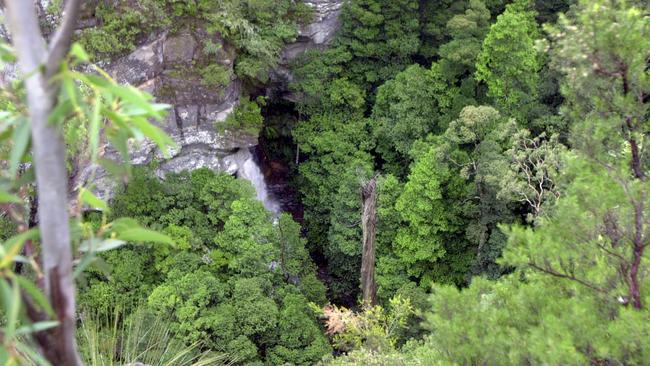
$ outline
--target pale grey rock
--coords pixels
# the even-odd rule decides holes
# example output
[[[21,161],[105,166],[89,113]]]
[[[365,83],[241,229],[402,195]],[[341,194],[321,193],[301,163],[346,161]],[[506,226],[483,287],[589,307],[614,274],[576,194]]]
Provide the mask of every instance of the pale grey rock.
[[[311,23],[301,27],[299,30],[299,36],[296,42],[286,45],[283,50],[282,55],[282,63],[285,64],[294,59],[309,49],[325,47],[333,40],[340,26],[340,14],[344,5],[344,0],[306,0],[305,3],[314,9],[314,14]]]
[[[178,173],[187,170],[194,170],[202,168],[207,168],[216,171],[227,171],[228,167],[224,159],[224,156],[219,154],[207,146],[203,145],[197,145],[195,146],[184,146],[182,150],[173,158],[165,161],[160,164],[156,172],[159,177],[164,177],[168,172]]]
[[[205,168],[239,175],[244,165],[251,167],[250,148],[258,145],[258,137],[236,130],[226,130],[218,125],[227,119],[239,102],[242,92],[242,82],[233,76],[229,84],[220,88],[206,87],[196,73],[183,73],[201,56],[199,40],[208,37],[221,46],[214,57],[216,62],[225,67],[234,75],[233,68],[236,55],[234,48],[223,41],[219,35],[211,36],[200,29],[190,32],[186,30],[174,35],[165,32],[153,34],[131,53],[116,60],[111,61],[102,66],[121,83],[128,83],[154,95],[158,102],[167,103],[173,106],[164,120],[154,122],[174,139],[176,146],[165,157],[152,141],[130,141],[129,146],[130,160],[133,165],[145,165],[158,160],[156,174],[163,178],[167,173]],[[339,27],[339,16],[345,0],[304,0],[315,12],[311,23],[300,28],[297,41],[285,47],[281,55],[280,66],[271,72],[272,85],[268,85],[266,89],[286,92],[286,86],[292,77],[287,67],[288,63],[309,49],[326,47],[333,39]],[[88,166],[81,170],[77,184],[86,183],[92,176],[96,194],[110,200],[118,182],[112,181],[100,167]],[[118,160],[118,154],[106,145],[104,158]],[[4,73],[0,72],[0,82],[4,79]]]
[[[141,46],[128,55],[110,63],[107,68],[109,73],[120,83],[135,85],[145,84],[156,78],[163,70],[163,47],[164,35],[151,42]]]
[[[340,26],[340,15],[346,0],[305,0],[305,3],[314,9],[314,14],[311,23],[301,27],[299,31],[299,36],[296,41],[285,46],[281,53],[281,59],[278,66],[269,72],[270,84],[267,88],[267,96],[271,98],[278,98],[293,102],[297,102],[297,97],[288,91],[288,85],[294,80],[288,66],[291,62],[310,49],[324,49],[332,42]]]
[[[193,36],[188,33],[182,34],[167,38],[163,44],[163,56],[165,64],[170,64],[182,62],[186,63],[191,61],[194,57],[195,51],[197,47],[197,43]]]
[[[339,18],[344,2],[343,0],[306,0],[305,3],[314,9],[314,17],[311,23],[304,27],[300,31],[300,35],[310,39],[314,44],[319,45],[328,44],[332,40],[340,25]]]

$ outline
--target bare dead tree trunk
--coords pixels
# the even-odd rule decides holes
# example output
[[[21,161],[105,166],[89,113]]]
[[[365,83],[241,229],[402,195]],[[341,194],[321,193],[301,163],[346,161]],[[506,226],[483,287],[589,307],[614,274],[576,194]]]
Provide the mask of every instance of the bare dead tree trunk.
[[[78,14],[81,0],[66,0],[61,24],[52,37],[49,48],[42,35],[34,2],[26,0],[5,0],[13,46],[17,53],[19,66],[25,78],[37,189],[39,200],[38,218],[42,244],[43,271],[45,276],[44,289],[58,317],[59,326],[35,336],[46,358],[54,365],[82,365],[77,350],[75,336],[75,294],[69,226],[68,201],[68,176],[65,164],[65,156],[66,148],[60,127],[48,123],[48,118],[56,102],[60,86],[53,80],[53,76],[58,72],[61,62],[68,53]]]
[[[361,278],[361,283],[364,305],[368,306],[372,306],[376,305],[377,301],[376,297],[377,289],[375,278],[375,263],[376,259],[375,250],[376,224],[376,202],[377,198],[376,189],[376,179],[373,178],[361,188],[361,196],[363,209],[362,214],[363,246],[362,255]]]

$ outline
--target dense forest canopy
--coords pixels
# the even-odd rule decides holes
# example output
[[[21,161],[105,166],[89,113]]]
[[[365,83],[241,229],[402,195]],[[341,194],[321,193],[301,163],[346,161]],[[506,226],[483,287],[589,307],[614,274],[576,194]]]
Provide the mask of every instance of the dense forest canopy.
[[[650,358],[650,4],[643,0],[366,0],[328,1],[215,0],[53,1],[35,7],[17,0],[5,0],[8,20],[0,53],[5,67],[0,98],[0,280],[2,364],[106,365],[143,363],[153,365],[648,365]],[[252,135],[255,144],[224,147],[237,170],[196,164],[210,158],[196,149],[188,169],[165,170],[169,155],[215,143],[198,140],[177,147],[178,141],[199,127],[203,117],[215,136]],[[125,74],[142,67],[143,48],[153,55],[160,39],[162,52],[155,88],[123,86],[110,66],[128,59]],[[188,97],[230,105],[222,119],[213,119],[199,106],[190,121]],[[336,15],[331,40],[318,44],[306,31]],[[98,195],[95,182],[112,175],[115,185],[109,197]],[[145,164],[132,157],[136,142],[152,146]],[[181,133],[170,137],[165,112]],[[298,44],[305,48],[288,57]]]

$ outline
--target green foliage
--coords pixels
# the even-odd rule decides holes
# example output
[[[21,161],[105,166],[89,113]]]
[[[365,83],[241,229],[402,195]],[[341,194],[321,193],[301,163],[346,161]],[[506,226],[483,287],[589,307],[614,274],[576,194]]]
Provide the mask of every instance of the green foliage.
[[[327,50],[311,50],[295,63],[293,90],[298,98],[299,122],[286,126],[299,150],[297,185],[303,197],[306,239],[302,238],[300,225],[284,214],[274,222],[255,197],[251,186],[226,175],[204,171],[167,175],[163,184],[148,173],[137,172],[111,205],[111,216],[131,216],[174,239],[176,248],[153,245],[133,247],[100,256],[113,269],[110,275],[93,268],[81,295],[83,305],[109,317],[114,305],[130,310],[143,301],[186,345],[201,341],[204,347],[231,355],[241,364],[313,364],[331,351],[312,309],[327,302],[324,285],[318,280],[308,252],[326,261],[330,300],[354,305],[358,292],[361,239],[359,186],[370,177],[378,176],[376,269],[380,306],[355,312],[326,306],[327,324],[337,348],[350,353],[338,359],[326,356],[323,364],[413,365],[646,364],[650,334],[648,309],[650,282],[647,264],[648,146],[648,18],[641,8],[614,0],[583,1],[548,29],[550,42],[541,42],[538,21],[553,21],[557,10],[567,10],[571,1],[484,1],[353,0],[343,7],[341,32]],[[253,84],[265,80],[283,45],[296,37],[296,24],[309,11],[291,1],[162,1],[165,8],[179,17],[220,35],[236,49],[235,72]],[[257,133],[263,124],[261,104],[246,98],[220,127]],[[200,70],[206,85],[225,85],[231,76],[222,66],[209,64]],[[212,40],[204,45],[207,54],[216,52]],[[99,208],[92,196],[85,196],[85,203]],[[555,113],[566,97],[561,114]]]
[[[438,134],[444,131],[448,122],[447,118],[451,113],[452,102],[457,91],[449,85],[437,64],[433,64],[429,71],[417,65],[411,66],[378,88],[376,101],[373,110],[373,117],[376,121],[375,135],[378,142],[377,151],[388,165],[385,169],[402,177],[411,160],[408,156],[415,141],[423,138],[432,133]]]
[[[108,322],[106,318],[86,315],[82,320],[77,337],[81,356],[85,364],[93,366],[109,366],[140,362],[148,364],[165,366],[180,365],[193,366],[226,364],[224,356],[215,354],[209,351],[201,352],[198,343],[187,346],[173,335],[167,324],[162,318],[156,317],[141,308],[119,324]]]
[[[453,16],[446,24],[446,32],[451,41],[440,46],[439,53],[441,59],[440,63],[442,72],[448,79],[452,80],[459,76],[465,76],[470,75],[474,72],[476,59],[481,51],[483,40],[489,30],[490,12],[487,8],[483,0],[471,0],[467,9],[465,12]]]
[[[3,318],[3,337],[0,360],[4,364],[47,364],[44,358],[31,348],[33,332],[46,332],[58,335],[59,318],[53,311],[50,301],[55,305],[61,302],[74,304],[74,298],[59,298],[68,295],[65,289],[54,291],[51,287],[62,284],[56,276],[42,276],[43,263],[52,260],[40,246],[39,227],[31,227],[37,219],[30,204],[38,205],[38,199],[33,197],[35,180],[33,166],[38,162],[32,161],[30,109],[35,107],[25,100],[22,81],[4,83],[2,90],[0,133],[0,159],[4,162],[0,170],[0,195],[3,241],[0,252],[0,293]],[[73,158],[85,159],[97,168],[117,165],[100,158],[99,150],[100,132],[104,131],[106,139],[115,147],[122,158],[127,157],[125,152],[127,141],[151,139],[165,156],[174,142],[150,121],[162,119],[168,106],[153,103],[150,95],[130,86],[120,86],[97,66],[89,63],[89,56],[79,44],[74,43],[54,75],[47,82],[56,81],[56,86],[51,88],[53,105],[45,107],[50,112],[48,136],[54,139],[66,139],[75,146],[68,148],[77,155],[66,161],[65,151],[61,151],[63,161],[54,160],[37,164],[68,164],[65,168],[80,169],[79,162]],[[96,172],[92,171],[88,180],[75,187],[75,209],[70,218],[70,229],[58,233],[61,247],[74,257],[74,261],[58,258],[59,277],[70,276],[83,279],[82,273],[92,264],[101,265],[97,253],[123,246],[127,241],[172,244],[171,239],[165,235],[143,228],[133,219],[119,218],[109,221],[102,215],[101,222],[85,222],[80,210],[85,207],[108,210],[106,203],[92,193],[89,187],[93,182]],[[0,48],[0,56],[3,62],[14,62],[11,47],[3,44]],[[52,279],[45,293],[31,281],[38,278]],[[119,164],[118,172],[129,172],[129,163]],[[93,70],[94,74],[84,74],[74,71],[83,67]],[[17,231],[16,235],[9,237],[13,226],[5,222],[10,217]],[[106,169],[115,175],[117,169]],[[99,290],[101,296],[107,292]]]
[[[537,217],[543,214],[544,210],[552,206],[556,199],[561,195],[557,180],[563,167],[563,157],[566,150],[565,146],[559,143],[557,134],[547,138],[544,133],[537,137],[531,137],[529,130],[519,130],[511,138],[511,147],[504,153],[509,162],[507,168],[501,170],[497,179],[500,189],[497,197],[525,204],[531,211],[526,220],[533,222]]]
[[[313,320],[314,316],[308,306],[307,300],[302,295],[291,293],[287,293],[282,300],[283,306],[278,318],[278,332],[280,339],[276,346],[271,349],[268,359],[271,364],[277,364],[310,365],[324,356],[331,353],[331,348],[327,340],[324,336],[320,328]]]
[[[388,307],[377,306],[367,307],[356,313],[344,308],[329,306],[324,309],[324,313],[327,318],[328,333],[333,335],[334,344],[338,350],[346,352],[358,349],[365,349],[379,353],[394,350],[398,340],[399,333],[406,325],[408,320],[414,312],[410,299],[397,295],[388,301]]]
[[[242,99],[233,112],[227,118],[224,122],[218,122],[214,125],[219,131],[235,130],[242,131],[256,136],[264,125],[264,119],[261,113],[261,106],[265,105],[265,99],[262,97],[258,97],[255,101],[248,98]]]
[[[374,89],[412,63],[412,59],[420,46],[418,12],[419,2],[412,0],[380,1],[373,0],[354,0],[345,4],[341,16],[341,27],[331,48],[324,51],[307,52],[294,66],[296,79],[292,87],[301,93],[300,105],[308,114],[315,114],[330,111],[328,98],[333,101],[334,107],[365,111],[368,107],[363,98],[373,100]],[[345,98],[340,98],[339,89],[345,90]],[[347,101],[349,105],[340,105],[340,101]],[[320,105],[322,99],[326,99],[325,105]]]
[[[199,70],[199,74],[201,75],[201,81],[204,86],[213,87],[221,87],[225,86],[229,84],[231,80],[231,74],[229,70],[223,66],[219,64],[211,64],[204,67]]]
[[[250,184],[225,174],[202,169],[190,173],[168,174],[161,183],[151,172],[136,170],[134,177],[112,202],[112,214],[130,215],[159,228],[178,242],[174,251],[164,247],[136,247],[101,255],[111,268],[110,277],[98,272],[90,272],[86,287],[82,288],[82,307],[111,319],[113,307],[120,306],[127,314],[143,303],[187,346],[200,342],[200,350],[208,349],[225,353],[239,364],[280,360],[310,365],[329,351],[327,342],[307,305],[308,301],[324,302],[325,287],[315,278],[315,269],[304,247],[305,243],[300,237],[300,227],[287,215],[283,215],[276,226],[261,203],[254,199],[254,190]],[[284,327],[296,333],[277,334],[278,324],[288,321],[281,315],[289,311],[291,319],[300,319],[301,327]],[[303,347],[289,345],[285,339],[306,337]],[[294,298],[290,301],[283,298],[289,292]],[[277,350],[272,355],[266,349]]]
[[[421,278],[421,285],[427,287],[433,281],[462,283],[468,266],[467,253],[461,251],[459,256],[445,254],[450,250],[457,252],[463,245],[458,236],[462,224],[461,218],[463,206],[457,204],[451,208],[446,202],[460,202],[466,188],[462,178],[444,164],[440,164],[438,158],[439,150],[433,145],[414,164],[403,192],[397,201],[395,206],[405,224],[398,229],[393,246],[393,253],[403,264],[409,277]],[[440,263],[441,258],[446,261]]]
[[[79,39],[91,53],[103,58],[115,57],[130,51],[151,31],[170,28],[174,31],[186,26],[191,32],[206,31],[212,35],[217,34],[236,50],[235,71],[240,78],[255,82],[268,80],[268,70],[277,64],[281,49],[286,43],[294,41],[298,34],[298,26],[311,18],[311,10],[305,3],[286,0],[272,2],[252,0],[231,0],[227,1],[207,0],[182,1],[178,0],[145,0],[131,1],[122,0],[109,4],[105,3],[98,7],[95,14],[100,26],[84,30]],[[231,77],[213,63],[198,70],[204,84],[211,86],[225,85]],[[214,42],[210,39],[205,39],[203,43],[208,54],[214,50]]]
[[[154,29],[170,25],[170,20],[159,0],[141,0],[137,2],[119,1],[114,5],[100,4],[95,11],[95,16],[102,26],[83,30],[79,37],[79,41],[88,52],[101,58],[118,56],[127,52],[134,50],[138,39]]]
[[[360,201],[358,190],[363,180],[371,176],[372,168],[371,157],[368,152],[372,147],[372,141],[368,140],[368,120],[357,115],[347,116],[337,114],[316,115],[308,121],[302,122],[293,131],[293,135],[302,152],[307,153],[310,159],[300,165],[301,180],[300,185],[304,204],[310,210],[305,213],[309,244],[322,251],[328,259],[328,265],[335,279],[330,289],[337,298],[353,295],[358,289],[358,275],[361,231],[360,226]]]
[[[16,234],[16,225],[5,215],[1,215],[0,218],[0,240],[6,240]]]
[[[356,0],[349,3],[344,9],[341,16],[342,25],[336,45],[342,48],[352,56],[352,60],[344,66],[344,75],[367,91],[372,86],[377,86],[394,75],[401,69],[410,63],[410,57],[416,53],[419,47],[418,30],[419,24],[417,14],[419,5],[417,1],[409,0],[401,0],[386,2],[374,0]]]
[[[394,364],[431,364],[433,359],[442,364],[486,364],[505,365],[538,364],[560,365],[609,364],[643,365],[647,358],[649,288],[647,242],[648,214],[647,210],[648,168],[643,145],[648,133],[648,105],[638,95],[648,95],[647,68],[647,36],[649,21],[642,10],[624,2],[604,1],[582,1],[570,18],[560,17],[560,27],[552,31],[555,42],[553,46],[554,63],[566,75],[562,91],[567,100],[563,111],[573,121],[572,150],[566,150],[555,136],[533,136],[526,130],[513,130],[502,122],[495,110],[487,107],[467,107],[444,134],[448,143],[438,146],[463,167],[459,173],[474,182],[502,195],[506,200],[535,196],[543,210],[532,226],[500,227],[509,239],[500,263],[516,271],[495,281],[475,277],[466,289],[436,285],[431,296],[432,309],[426,313],[430,335],[422,341],[405,346],[400,353],[390,352],[379,355],[356,353],[350,357],[370,364],[388,360]],[[420,163],[416,161],[405,194]],[[499,134],[507,134],[514,131],[512,138],[505,139]],[[527,203],[535,212],[535,203]]]
[[[527,9],[527,0],[523,0],[508,6],[506,11],[497,17],[497,22],[492,25],[483,43],[482,51],[479,55],[476,66],[476,79],[485,82],[488,87],[488,95],[493,98],[499,109],[506,114],[520,118],[526,116],[526,109],[528,104],[535,100],[539,78],[540,63],[538,52],[535,47],[535,41],[539,33],[538,27],[534,18],[535,13]]]

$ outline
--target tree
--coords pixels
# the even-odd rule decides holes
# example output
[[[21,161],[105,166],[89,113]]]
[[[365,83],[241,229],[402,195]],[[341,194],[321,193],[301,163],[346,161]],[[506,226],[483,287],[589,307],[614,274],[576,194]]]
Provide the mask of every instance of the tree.
[[[481,106],[466,106],[461,112],[456,120],[451,122],[444,136],[445,143],[441,147],[442,152],[440,160],[454,169],[466,180],[467,194],[463,201],[467,203],[462,214],[466,223],[465,238],[476,250],[474,269],[475,274],[484,274],[491,278],[496,278],[502,274],[502,269],[495,263],[505,245],[506,238],[496,225],[503,223],[512,223],[516,217],[510,201],[498,199],[499,187],[498,183],[507,165],[504,151],[509,143],[508,138],[516,129],[514,121],[503,117],[498,111],[491,107]]]
[[[2,280],[7,289],[12,288],[14,292],[4,305],[12,315],[6,328],[4,346],[19,347],[19,342],[14,339],[18,315],[22,316],[28,333],[32,333],[46,359],[55,364],[80,365],[80,360],[76,350],[75,333],[75,296],[73,270],[78,273],[95,260],[95,252],[118,246],[130,240],[171,242],[166,236],[147,231],[130,220],[119,220],[103,225],[95,238],[75,244],[79,250],[86,252],[83,264],[73,268],[73,255],[70,229],[68,174],[63,129],[78,131],[82,126],[87,132],[87,149],[92,163],[98,163],[100,132],[105,127],[108,137],[127,160],[126,140],[138,136],[151,138],[164,153],[173,143],[162,131],[148,122],[147,118],[162,118],[166,105],[151,105],[151,98],[134,88],[119,86],[100,70],[99,75],[85,75],[72,71],[69,67],[88,62],[88,56],[79,46],[71,47],[71,42],[81,1],[71,0],[66,2],[61,23],[51,37],[49,46],[41,33],[34,2],[7,1],[8,23],[24,84],[27,103],[24,107],[21,93],[14,95],[16,106],[3,112],[3,128],[10,128],[14,133],[2,137],[3,141],[10,135],[12,147],[8,175],[12,184],[10,189],[25,197],[31,174],[24,170],[17,178],[19,163],[27,160],[33,163],[38,204],[38,231],[28,228],[28,220],[21,220],[20,233],[6,242],[14,248],[3,260],[7,266],[12,264],[27,241],[36,240],[40,231],[40,269],[35,272],[46,296],[40,295],[38,287],[10,274]],[[78,206],[73,223],[79,226],[81,205],[104,209],[107,205],[84,186],[76,191]],[[3,201],[7,199],[16,205],[21,205],[24,200],[3,190]],[[4,350],[10,360],[20,353]],[[31,161],[28,153],[31,129]],[[4,59],[7,60],[7,49],[3,47]],[[89,238],[83,236],[75,240]]]
[[[374,178],[361,186],[362,216],[362,227],[363,235],[362,246],[361,283],[363,302],[368,306],[374,306],[377,302],[377,287],[375,277],[376,249],[376,203],[377,199],[376,186],[376,178]]]
[[[185,344],[196,344],[197,349],[223,352],[240,364],[251,362],[294,362],[303,364],[313,362],[329,351],[327,344],[307,303],[325,304],[325,286],[318,280],[298,224],[287,214],[280,215],[276,224],[255,196],[251,184],[222,172],[216,173],[207,169],[178,173],[168,173],[162,183],[151,170],[138,168],[129,184],[117,194],[111,204],[113,214],[131,216],[148,223],[172,237],[176,243],[176,248],[131,246],[118,251],[103,254],[102,258],[113,267],[110,276],[98,271],[89,271],[79,302],[85,312],[98,313],[119,324],[119,319],[111,319],[113,309],[120,307],[128,314],[143,306],[167,323],[171,336]],[[301,339],[299,344],[288,344],[293,339]],[[278,333],[277,326],[283,327],[284,333]],[[291,301],[286,300],[289,295],[293,296]]]
[[[452,103],[458,91],[448,83],[438,64],[433,64],[429,70],[418,65],[414,65],[401,72],[378,88],[376,101],[373,110],[372,117],[375,121],[374,133],[378,142],[377,151],[385,162],[384,169],[399,176],[405,176],[409,164],[412,160],[409,155],[414,142],[425,137],[430,133],[437,134],[444,132],[450,119]]]
[[[458,237],[462,223],[461,218],[464,204],[457,204],[450,208],[448,202],[462,202],[466,187],[462,178],[446,164],[440,164],[439,158],[440,150],[438,144],[427,146],[425,151],[414,164],[403,191],[396,203],[396,208],[405,224],[398,229],[393,245],[393,253],[400,260],[408,276],[420,279],[420,285],[426,287],[433,281],[462,283],[468,268],[468,263],[463,257],[466,253],[466,243]]]
[[[531,102],[535,100],[539,78],[538,72],[541,67],[535,46],[535,41],[539,32],[534,17],[534,12],[527,9],[528,0],[522,0],[509,5],[504,13],[498,16],[496,22],[491,27],[483,43],[483,47],[476,64],[476,79],[485,82],[488,87],[488,96],[494,98],[496,105],[502,112],[515,117],[522,123],[526,120],[526,109]]]
[[[510,147],[505,153],[508,163],[508,167],[502,170],[497,180],[500,187],[498,198],[521,202],[533,210],[527,218],[530,223],[542,214],[544,208],[551,207],[561,194],[558,180],[562,167],[562,161],[567,148],[558,141],[558,135],[553,135],[547,139],[544,133],[537,137],[531,137],[530,131],[524,129],[513,133],[511,140]]]
[[[440,63],[443,74],[448,78],[453,80],[457,78],[473,74],[475,69],[476,59],[481,51],[483,40],[488,32],[491,16],[489,11],[482,0],[470,0],[468,9],[464,13],[455,15],[446,23],[446,32],[452,40],[440,46],[439,53],[441,59]]]
[[[302,152],[308,156],[308,160],[300,164],[301,181],[300,185],[306,210],[305,218],[310,251],[324,254],[327,259],[330,273],[336,280],[331,283],[331,290],[336,298],[354,298],[358,290],[361,241],[359,186],[362,181],[371,177],[373,169],[372,158],[368,152],[373,146],[373,141],[368,139],[369,120],[357,115],[346,115],[340,112],[313,116],[310,120],[302,122],[293,130],[293,135]]]
[[[419,25],[417,13],[419,6],[418,1],[410,0],[398,0],[389,2],[373,0],[355,0],[347,4],[341,15],[342,25],[334,47],[341,47],[351,54],[352,58],[345,66],[342,73],[365,90],[369,91],[394,75],[411,62],[411,56],[415,54],[419,47],[418,29]]]
[[[65,163],[65,147],[59,127],[48,124],[49,117],[55,105],[60,84],[53,79],[69,49],[81,1],[73,0],[66,3],[62,23],[54,34],[48,47],[41,33],[34,4],[30,2],[18,1],[6,1],[10,29],[22,72],[27,76],[26,85],[33,143],[37,188],[39,199],[39,225],[43,246],[43,265],[45,294],[52,300],[61,324],[51,336],[51,344],[42,346],[59,349],[50,351],[49,359],[56,364],[81,365],[76,349],[75,336],[75,305],[74,286],[72,274],[72,252],[68,227],[67,174]]]
[[[647,96],[650,92],[647,79],[648,41],[646,36],[650,30],[650,23],[641,10],[619,2],[603,1],[596,4],[581,3],[580,11],[574,20],[561,16],[561,30],[556,31],[556,63],[566,75],[563,92],[567,100],[567,112],[576,120],[572,138],[575,154],[566,159],[575,175],[567,186],[567,197],[559,201],[556,215],[548,221],[546,229],[535,234],[548,245],[535,250],[530,247],[531,242],[520,232],[518,236],[519,259],[529,258],[528,265],[550,275],[575,281],[593,290],[613,297],[620,296],[621,286],[626,289],[625,302],[629,302],[637,309],[643,309],[643,296],[641,292],[644,273],[641,269],[645,250],[650,240],[644,227],[650,224],[647,211],[647,162],[643,161],[644,147],[638,142],[646,140],[649,133]],[[604,267],[596,278],[588,266],[567,267],[567,263],[588,263],[598,258]],[[570,233],[564,222],[566,215],[574,215]],[[560,252],[559,242],[572,249]],[[563,240],[556,242],[558,233],[566,234]],[[612,30],[612,24],[617,24],[622,30]],[[590,212],[589,216],[579,214],[578,210]]]

